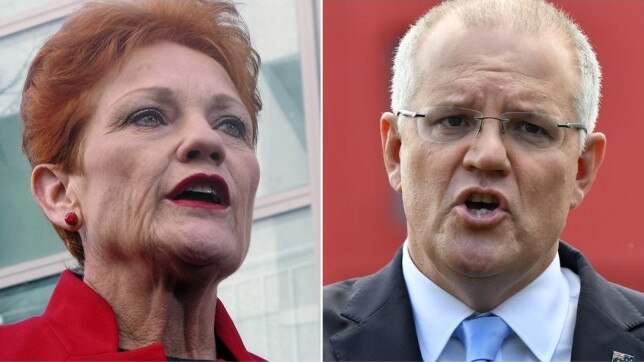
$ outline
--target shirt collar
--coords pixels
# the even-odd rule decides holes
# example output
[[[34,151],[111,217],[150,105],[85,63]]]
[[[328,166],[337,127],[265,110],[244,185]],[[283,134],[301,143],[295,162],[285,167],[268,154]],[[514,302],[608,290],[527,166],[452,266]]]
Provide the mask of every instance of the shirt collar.
[[[569,300],[569,286],[561,270],[558,253],[545,271],[530,284],[501,304],[491,312],[504,319],[521,340],[539,360],[551,360],[563,330],[568,309],[566,303],[561,303],[562,300]],[[473,314],[474,310],[441,288],[419,271],[419,270],[410,258],[406,239],[403,248],[402,269],[409,295],[421,353],[424,360],[437,360],[455,330],[462,320]]]
[[[455,297],[441,288],[420,272],[410,257],[406,240],[403,246],[402,269],[409,295],[419,344],[423,361],[436,361],[455,330],[461,322],[475,311]]]
[[[534,280],[520,291],[509,298],[492,311],[506,322],[523,342],[539,360],[551,360],[564,329],[568,308],[567,302],[570,298],[570,287],[561,269],[558,252],[548,267]]]

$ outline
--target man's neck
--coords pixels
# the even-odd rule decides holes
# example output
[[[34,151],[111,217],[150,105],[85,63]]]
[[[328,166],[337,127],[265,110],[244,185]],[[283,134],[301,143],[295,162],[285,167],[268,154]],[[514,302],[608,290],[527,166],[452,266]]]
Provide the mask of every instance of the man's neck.
[[[479,312],[489,312],[533,281],[545,270],[555,257],[557,250],[557,243],[553,249],[547,253],[523,274],[508,274],[479,277],[460,274],[454,271],[442,272],[430,260],[426,254],[416,248],[409,246],[409,252],[411,259],[418,269],[427,277],[440,287],[473,309]]]

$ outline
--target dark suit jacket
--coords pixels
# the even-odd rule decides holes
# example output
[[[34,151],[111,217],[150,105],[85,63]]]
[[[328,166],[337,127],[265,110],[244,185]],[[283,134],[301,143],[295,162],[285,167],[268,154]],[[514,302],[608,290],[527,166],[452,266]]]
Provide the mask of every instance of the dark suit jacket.
[[[414,325],[412,310],[402,272],[402,253],[400,248],[393,261],[374,275],[340,282],[324,288],[323,311],[323,360],[385,360],[408,361],[422,360]],[[644,360],[644,294],[608,282],[595,272],[582,254],[561,241],[559,248],[559,254],[562,266],[570,269],[579,275],[581,283],[572,351],[572,360],[593,361],[611,361],[615,350],[632,356],[637,360]]]

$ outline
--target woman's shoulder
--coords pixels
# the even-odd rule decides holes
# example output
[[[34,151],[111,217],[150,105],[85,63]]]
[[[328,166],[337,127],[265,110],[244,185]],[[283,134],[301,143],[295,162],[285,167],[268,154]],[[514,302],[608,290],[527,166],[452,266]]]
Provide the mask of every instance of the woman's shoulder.
[[[118,338],[115,318],[110,311],[102,311],[110,307],[103,307],[101,298],[93,295],[93,291],[83,283],[79,277],[70,271],[64,271],[56,286],[49,302],[42,315],[30,318],[20,322],[0,326],[0,360],[62,360],[79,351],[91,350],[93,342],[97,340],[109,340]],[[97,330],[100,335],[89,343],[87,337],[92,330]]]
[[[0,360],[25,360],[62,359],[67,356],[67,352],[54,332],[43,318],[39,316],[30,318],[21,322],[0,326]]]

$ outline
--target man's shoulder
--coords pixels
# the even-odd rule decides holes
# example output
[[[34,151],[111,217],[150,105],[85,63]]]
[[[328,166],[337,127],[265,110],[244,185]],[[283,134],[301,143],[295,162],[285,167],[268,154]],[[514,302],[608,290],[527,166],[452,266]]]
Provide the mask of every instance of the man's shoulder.
[[[337,331],[347,327],[351,322],[341,316],[343,310],[347,304],[355,294],[355,288],[356,283],[360,278],[354,278],[352,279],[346,280],[334,283],[323,288],[323,321],[325,337],[328,337]]]
[[[353,278],[340,281],[324,286],[323,290],[325,294],[341,293],[345,293],[352,290],[357,281],[368,277],[367,275],[362,277]]]
[[[644,342],[644,293],[619,285],[611,283],[620,293],[632,307],[636,309],[640,316],[639,323],[633,322],[629,326],[630,332],[638,337],[642,341]]]
[[[639,360],[644,357],[644,294],[617,284],[608,281],[593,269],[590,263],[583,254],[568,244],[561,242],[559,250],[562,266],[571,270],[579,276],[581,285],[577,309],[572,354],[573,360],[596,360],[602,355],[601,359],[609,359],[614,352],[634,356]]]
[[[392,261],[376,273],[367,276],[340,281],[324,287],[323,292],[323,360],[421,360],[410,302],[402,271],[402,252],[400,248]]]
[[[361,284],[357,282],[366,279],[367,276],[364,277],[354,278],[336,282],[323,287],[323,305],[324,309],[336,309],[340,306],[345,305],[355,294],[358,288],[355,284]]]
[[[323,288],[323,306],[325,319],[328,313],[339,315],[343,309],[355,303],[359,304],[362,310],[371,306],[375,307],[380,302],[387,299],[389,294],[403,289],[406,294],[401,264],[402,256],[400,248],[394,258],[380,270],[372,274],[364,276],[344,280],[328,285]]]
[[[640,339],[644,341],[644,293],[626,287],[612,282],[608,282],[611,287],[618,292],[621,297],[620,309],[624,311],[631,309],[628,311],[635,315],[639,315],[639,324],[634,323],[630,326],[631,332],[635,333]]]
[[[610,353],[623,353],[634,357],[638,360],[644,358],[644,293],[607,281],[597,274],[589,276],[589,269],[581,272],[581,292],[578,301],[572,354],[574,359],[583,360],[595,359],[599,356],[610,357]]]
[[[347,279],[323,287],[323,321],[325,338],[358,324],[370,318],[392,299],[392,294],[397,295],[403,292],[406,300],[406,291],[402,274],[401,260],[402,260],[400,249],[392,261],[378,271],[369,275]]]
[[[561,242],[559,250],[562,266],[571,270],[579,276],[581,284],[580,302],[594,305],[603,309],[618,309],[625,308],[638,314],[644,314],[644,293],[629,288],[607,280],[594,270],[588,259],[579,251],[565,242]]]
[[[633,306],[641,312],[644,312],[644,293],[612,282],[609,282],[614,288],[618,290],[620,294],[624,296]]]
[[[350,306],[353,299],[360,294],[360,290],[364,283],[369,281],[373,274],[367,276],[349,279],[341,281],[328,285],[323,288],[323,321],[325,334],[330,334],[342,329],[346,328],[356,322],[355,318],[350,318]],[[353,304],[361,302],[354,301]]]
[[[570,269],[579,276],[582,288],[581,298],[590,299],[593,304],[600,304],[609,300],[609,305],[620,304],[625,304],[640,312],[644,312],[644,293],[604,279],[592,266],[587,258],[579,251],[565,242],[561,242],[559,248],[560,258],[562,258],[562,267]]]

